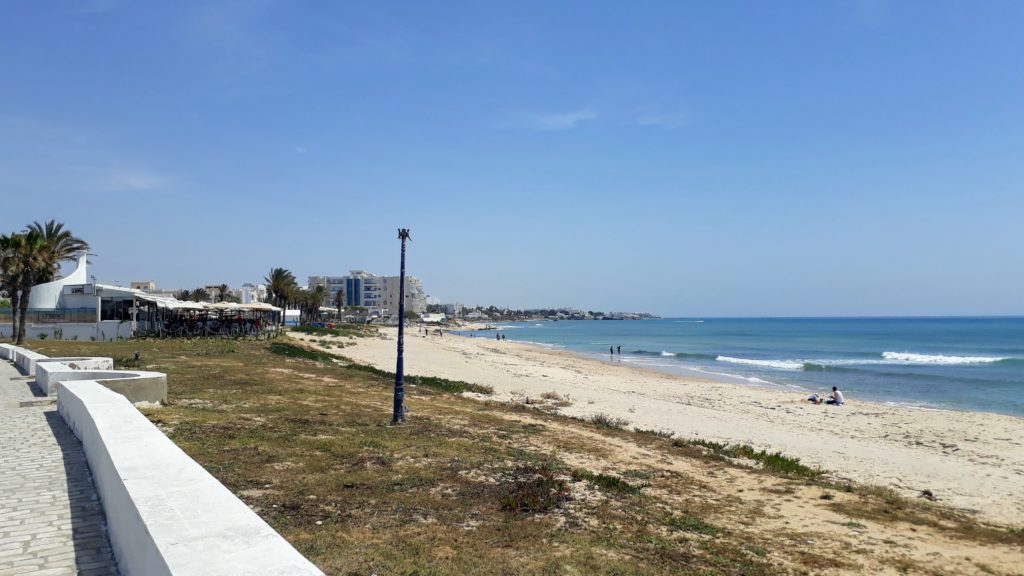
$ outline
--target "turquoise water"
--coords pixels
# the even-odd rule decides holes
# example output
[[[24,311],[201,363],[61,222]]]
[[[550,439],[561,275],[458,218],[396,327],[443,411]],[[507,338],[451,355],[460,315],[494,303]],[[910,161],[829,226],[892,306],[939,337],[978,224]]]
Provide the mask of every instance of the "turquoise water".
[[[708,318],[637,321],[567,321],[500,324],[499,329],[508,339],[545,344],[615,362],[644,366],[681,374],[697,374],[750,385],[782,387],[801,395],[829,391],[833,385],[844,391],[848,400],[863,399],[931,408],[982,411],[1024,416],[1024,318],[882,318],[830,319],[720,319]],[[621,346],[622,355],[609,356],[608,346]],[[476,337],[494,337],[494,331],[475,332]]]

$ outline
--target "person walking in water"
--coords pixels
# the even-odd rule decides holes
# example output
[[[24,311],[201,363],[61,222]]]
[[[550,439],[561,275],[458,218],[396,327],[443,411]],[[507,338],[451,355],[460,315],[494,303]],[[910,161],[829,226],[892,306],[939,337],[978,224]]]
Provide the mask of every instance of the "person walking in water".
[[[614,347],[610,347],[609,349],[610,355],[614,356]]]
[[[617,348],[617,352],[621,357],[621,345],[618,345]]]

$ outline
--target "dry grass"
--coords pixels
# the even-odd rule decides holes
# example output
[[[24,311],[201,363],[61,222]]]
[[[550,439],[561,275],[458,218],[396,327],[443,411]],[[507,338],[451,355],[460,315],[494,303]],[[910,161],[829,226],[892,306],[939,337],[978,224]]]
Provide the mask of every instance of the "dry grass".
[[[675,442],[661,434],[623,430],[624,422],[580,421],[517,405],[473,400],[455,394],[448,384],[407,386],[408,426],[389,427],[392,375],[353,364],[321,351],[284,349],[281,342],[163,341],[101,343],[49,341],[33,346],[52,355],[103,355],[129,359],[139,350],[142,368],[167,372],[171,405],[144,411],[154,423],[328,574],[616,574],[620,575],[809,574],[862,570],[863,566],[893,567],[892,557],[863,553],[855,564],[837,560],[826,550],[794,546],[796,535],[760,531],[754,521],[766,503],[720,492],[709,480],[724,474],[768,478],[798,490],[811,486],[820,494],[825,481],[776,455],[742,449]],[[873,523],[891,523],[895,533],[906,519],[933,518],[935,525],[951,525],[943,508],[921,502],[909,508],[886,494],[867,491],[844,495],[844,515]],[[992,535],[965,518],[954,536],[987,545]],[[835,502],[812,498],[814,509],[831,517]],[[640,462],[622,455],[624,445],[652,455]]]

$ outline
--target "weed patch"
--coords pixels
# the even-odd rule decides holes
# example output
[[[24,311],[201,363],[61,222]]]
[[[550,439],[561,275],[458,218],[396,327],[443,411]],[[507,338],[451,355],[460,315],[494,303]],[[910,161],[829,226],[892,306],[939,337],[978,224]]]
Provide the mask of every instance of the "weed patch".
[[[584,469],[574,469],[571,474],[573,481],[586,481],[593,485],[606,491],[632,495],[639,494],[642,488],[650,486],[649,482],[644,482],[637,484],[633,484],[619,477],[598,473],[594,473]]]
[[[682,531],[708,535],[713,535],[718,534],[721,530],[699,518],[694,516],[680,516],[672,515],[661,519],[662,524],[674,531]]]
[[[611,416],[603,413],[599,413],[592,416],[589,421],[601,428],[616,429],[622,429],[629,425],[629,421],[625,419]]]

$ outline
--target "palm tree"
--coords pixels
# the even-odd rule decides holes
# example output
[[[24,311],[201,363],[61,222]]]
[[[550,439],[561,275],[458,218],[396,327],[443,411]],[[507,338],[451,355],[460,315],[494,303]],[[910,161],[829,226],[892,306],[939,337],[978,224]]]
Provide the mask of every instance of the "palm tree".
[[[176,299],[183,301],[190,301],[192,298],[192,292],[188,289],[182,289],[174,294]]]
[[[217,287],[217,298],[218,302],[223,302],[227,301],[229,294],[229,288],[227,284],[222,284]]]
[[[327,299],[329,292],[325,285],[316,285],[310,292],[312,315],[314,319],[319,319],[320,308],[325,300]]]
[[[46,241],[40,234],[33,230],[29,231],[21,235],[23,240],[14,256],[21,271],[19,275],[20,285],[20,297],[19,316],[15,343],[19,346],[24,343],[26,327],[25,328],[28,307],[33,286],[41,282],[36,279],[54,275],[49,269],[48,257],[52,254],[48,249]]]
[[[16,339],[18,324],[18,315],[21,302],[20,295],[21,277],[24,272],[23,267],[24,262],[19,256],[22,251],[25,239],[23,234],[15,234],[7,235],[0,235],[0,289],[7,293],[11,299],[12,329],[11,336],[12,340]]]
[[[37,272],[36,283],[50,282],[56,276],[60,263],[66,261],[73,261],[84,252],[89,250],[88,242],[76,237],[69,231],[64,229],[64,224],[51,220],[43,224],[37,221],[28,226],[28,232],[34,232],[43,238],[45,245],[42,261],[43,267]]]
[[[342,309],[345,301],[344,295],[344,291],[339,288],[335,294],[334,299],[334,303],[337,308],[338,314],[338,320],[341,320]]]
[[[277,267],[279,268],[272,268],[269,274],[264,280],[266,282],[270,298],[274,301],[274,305],[282,308],[282,315],[281,319],[283,324],[284,318],[284,312],[287,308],[287,304],[292,298],[297,286],[295,276],[288,269]]]
[[[200,287],[195,289],[191,291],[191,300],[198,302],[208,302],[211,300],[209,292],[204,288]]]

